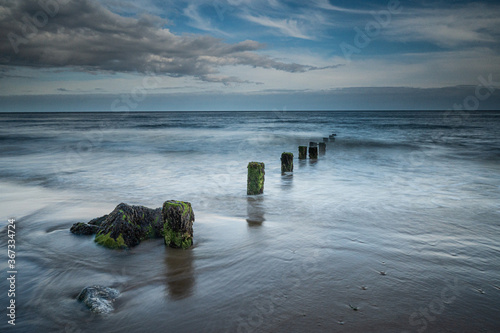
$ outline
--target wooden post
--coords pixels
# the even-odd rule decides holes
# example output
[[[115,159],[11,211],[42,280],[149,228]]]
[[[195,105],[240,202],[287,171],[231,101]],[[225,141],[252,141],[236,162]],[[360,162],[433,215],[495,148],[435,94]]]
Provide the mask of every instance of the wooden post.
[[[306,159],[307,157],[307,146],[299,146],[299,159]]]
[[[319,145],[319,153],[321,154],[325,154],[326,152],[326,143],[324,142],[320,142]]]
[[[309,145],[309,147],[317,147],[317,142],[310,142]]]
[[[310,146],[309,149],[309,158],[312,159],[317,159],[318,157],[318,147],[314,147]]]
[[[323,142],[329,142],[329,138],[328,137],[324,137],[323,140]]]
[[[191,203],[187,202],[173,200],[169,200],[163,203],[162,214],[164,226],[163,232],[165,243],[169,247],[186,249],[192,246],[193,242],[193,223],[195,219],[194,213],[192,209]]]
[[[281,169],[282,173],[289,172],[293,172],[293,153],[287,152],[283,152],[281,156]]]
[[[247,191],[247,195],[253,195],[262,194],[264,190],[265,168],[264,163],[258,162],[250,162],[248,165]]]

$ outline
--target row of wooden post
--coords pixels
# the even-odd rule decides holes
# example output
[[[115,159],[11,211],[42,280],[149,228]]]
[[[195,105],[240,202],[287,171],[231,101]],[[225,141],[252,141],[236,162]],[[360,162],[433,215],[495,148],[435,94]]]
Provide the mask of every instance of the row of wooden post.
[[[250,162],[248,166],[247,191],[247,195],[253,195],[262,194],[264,190],[265,166],[263,162]],[[323,142],[318,143],[314,142],[309,142],[309,159],[318,159],[318,145],[320,154],[325,154],[326,150],[326,143],[330,140],[334,141],[336,134],[332,134],[327,138],[323,138]],[[281,169],[282,173],[289,172],[293,172],[293,153],[285,152],[281,156]],[[308,146],[298,146],[299,154],[299,159],[307,159]]]

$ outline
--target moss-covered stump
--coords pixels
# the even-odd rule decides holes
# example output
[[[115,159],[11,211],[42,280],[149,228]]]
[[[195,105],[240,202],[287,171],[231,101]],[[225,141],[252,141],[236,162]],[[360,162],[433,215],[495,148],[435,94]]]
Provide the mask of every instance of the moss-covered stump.
[[[250,162],[248,165],[247,191],[247,195],[255,195],[262,194],[264,190],[265,171],[265,167],[264,163],[258,162]]]
[[[95,242],[106,247],[113,249],[123,248],[126,249],[137,245],[143,240],[156,237],[161,237],[163,226],[161,215],[161,208],[153,209],[141,206],[130,206],[121,202],[105,219],[100,225],[100,228],[95,237]]]
[[[188,249],[193,243],[193,223],[195,219],[191,204],[188,202],[169,200],[163,204],[162,214],[163,230],[165,244],[173,248],[177,248]]]
[[[307,157],[307,146],[300,146],[298,147],[299,153],[299,159],[306,159]]]
[[[309,147],[309,158],[312,159],[317,159],[318,157],[318,147]]]
[[[281,156],[281,171],[282,173],[289,172],[293,172],[293,153],[287,152],[283,152]]]
[[[326,143],[324,142],[320,142],[319,145],[319,153],[321,154],[325,154],[326,152]]]

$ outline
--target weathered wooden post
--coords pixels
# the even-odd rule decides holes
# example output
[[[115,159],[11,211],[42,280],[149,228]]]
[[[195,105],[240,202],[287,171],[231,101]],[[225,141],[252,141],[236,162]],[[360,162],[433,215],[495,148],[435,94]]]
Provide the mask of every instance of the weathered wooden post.
[[[300,146],[298,147],[299,151],[299,159],[306,159],[307,157],[307,146]]]
[[[247,191],[247,195],[253,195],[262,194],[264,190],[265,171],[265,167],[264,163],[260,162],[250,162],[248,165]]]
[[[320,142],[319,145],[319,153],[321,154],[325,154],[326,152],[326,143],[324,142]]]
[[[317,142],[310,142],[309,145],[309,147],[317,147]]]
[[[164,226],[163,231],[165,243],[169,247],[186,249],[192,246],[193,240],[193,223],[195,219],[191,204],[187,202],[173,200],[169,200],[163,203],[162,215]]]
[[[329,138],[327,137],[323,137],[323,142],[329,142]]]
[[[315,147],[310,146],[309,149],[309,158],[312,159],[317,159],[318,157],[318,147],[315,146]]]
[[[287,152],[283,152],[281,156],[281,169],[282,173],[289,172],[293,172],[293,153]]]

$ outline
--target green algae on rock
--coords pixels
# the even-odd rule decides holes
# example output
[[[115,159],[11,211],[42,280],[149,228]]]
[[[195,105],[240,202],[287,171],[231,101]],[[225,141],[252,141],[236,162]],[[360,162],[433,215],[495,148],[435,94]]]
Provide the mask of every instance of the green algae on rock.
[[[283,152],[281,156],[281,171],[282,173],[289,172],[293,172],[293,153],[287,152]]]
[[[265,167],[264,163],[260,162],[250,162],[247,167],[248,168],[247,189],[247,195],[253,195],[262,194],[264,190],[265,171]]]
[[[300,146],[298,147],[299,151],[299,159],[306,159],[307,157],[307,146]]]
[[[166,245],[173,248],[177,248],[188,249],[193,243],[193,223],[195,219],[194,213],[192,209],[191,203],[187,202],[173,200],[164,201],[162,212],[163,234]]]
[[[142,206],[130,206],[121,202],[105,219],[100,225],[100,228],[95,237],[95,242],[103,246],[113,249],[126,249],[137,245],[143,240],[156,237],[161,237],[163,228],[160,208],[153,209]]]

